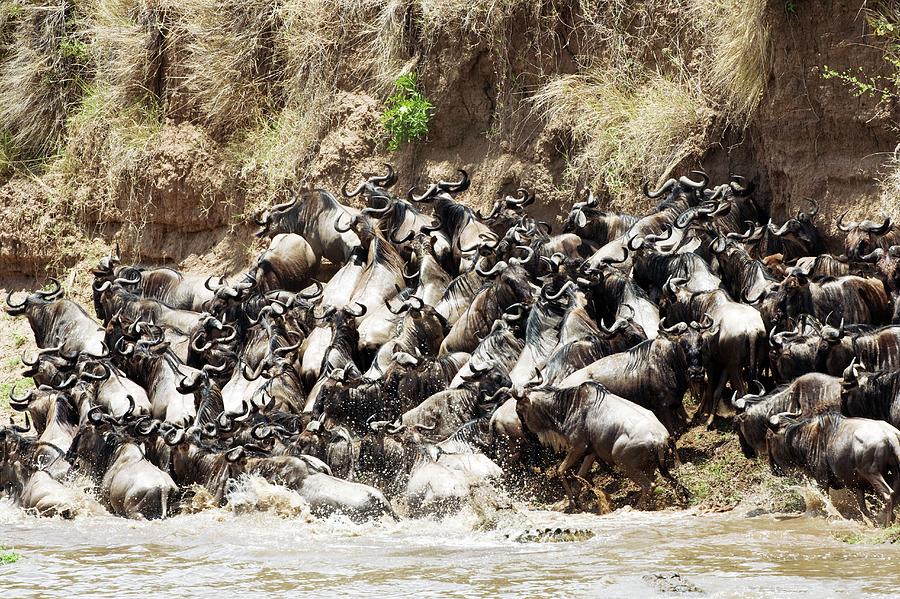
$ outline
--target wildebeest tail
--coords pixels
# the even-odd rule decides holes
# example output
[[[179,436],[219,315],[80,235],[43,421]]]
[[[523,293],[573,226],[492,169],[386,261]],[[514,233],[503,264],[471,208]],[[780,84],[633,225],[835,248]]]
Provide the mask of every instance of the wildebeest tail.
[[[759,378],[759,369],[762,356],[765,351],[764,342],[764,338],[758,331],[754,331],[752,335],[747,335],[746,340],[747,345],[746,354],[748,356],[747,377],[744,382],[748,384],[752,381]]]

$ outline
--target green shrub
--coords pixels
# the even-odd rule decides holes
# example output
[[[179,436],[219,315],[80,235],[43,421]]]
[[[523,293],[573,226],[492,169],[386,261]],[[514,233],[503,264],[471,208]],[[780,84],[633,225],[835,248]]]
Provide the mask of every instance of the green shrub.
[[[388,146],[391,151],[395,151],[404,143],[421,139],[427,135],[429,122],[432,115],[433,106],[418,89],[414,72],[400,76],[395,83],[395,92],[385,101],[386,108],[382,115],[381,120],[390,137]]]
[[[890,73],[886,76],[870,74],[860,67],[839,71],[826,65],[822,67],[822,79],[837,79],[850,89],[855,97],[870,96],[878,98],[882,101],[887,101],[900,99],[900,10],[895,3],[881,0],[874,2],[865,8],[866,18],[874,36],[883,40],[883,59],[891,65]]]

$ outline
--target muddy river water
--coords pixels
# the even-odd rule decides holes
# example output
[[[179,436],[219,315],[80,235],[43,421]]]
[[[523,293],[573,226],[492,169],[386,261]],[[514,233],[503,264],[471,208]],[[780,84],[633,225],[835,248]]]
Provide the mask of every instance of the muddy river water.
[[[900,591],[900,546],[849,544],[837,538],[863,529],[858,523],[805,516],[749,516],[740,512],[701,515],[683,511],[646,513],[622,510],[606,516],[570,515],[512,507],[496,512],[488,527],[483,519],[468,511],[442,520],[405,520],[355,524],[339,517],[313,520],[293,498],[280,497],[260,509],[211,509],[156,522],[136,522],[110,516],[83,516],[70,521],[32,517],[0,500],[0,542],[22,556],[16,564],[0,565],[0,597],[111,597],[180,596],[224,598],[233,596],[388,597],[627,597],[674,596],[645,579],[645,575],[675,572],[704,593],[681,596],[744,597],[836,597],[897,596]],[[593,537],[572,542],[520,542],[523,531],[558,527],[592,531]]]

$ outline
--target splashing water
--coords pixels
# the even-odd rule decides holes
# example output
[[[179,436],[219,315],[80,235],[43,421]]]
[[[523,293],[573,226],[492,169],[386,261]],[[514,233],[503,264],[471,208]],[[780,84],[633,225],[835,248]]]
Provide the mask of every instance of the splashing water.
[[[271,483],[262,477],[243,474],[236,480],[231,482],[226,493],[226,507],[236,514],[243,514],[253,512],[268,512],[283,518],[295,518],[310,522],[314,520],[307,503],[299,494],[283,486]]]

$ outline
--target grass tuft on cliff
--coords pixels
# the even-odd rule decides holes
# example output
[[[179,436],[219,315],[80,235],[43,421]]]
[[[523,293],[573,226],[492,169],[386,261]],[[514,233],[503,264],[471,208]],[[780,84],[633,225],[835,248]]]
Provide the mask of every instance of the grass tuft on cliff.
[[[165,3],[148,0],[93,0],[88,4],[85,35],[90,38],[96,63],[96,79],[107,86],[117,104],[124,106],[151,93],[158,96],[161,92],[161,74],[165,36]]]
[[[295,2],[282,2],[278,0],[188,0],[180,5],[182,13],[181,22],[185,32],[186,70],[185,86],[196,102],[207,127],[215,135],[232,132],[255,122],[267,114],[271,114],[278,103],[277,87],[287,72],[284,67],[282,40],[284,15]]]
[[[65,135],[65,116],[80,94],[81,85],[91,76],[92,60],[90,51],[79,32],[83,16],[75,4],[70,2],[30,1],[21,0],[13,3],[4,3],[0,71],[0,130],[9,137],[4,153],[14,152],[13,161],[40,160],[57,150]]]
[[[705,24],[704,36],[713,41],[709,54],[709,64],[704,66],[710,91],[724,100],[727,116],[740,123],[746,122],[756,109],[765,90],[772,64],[771,23],[771,3],[766,0],[693,0],[691,11],[697,21]]]
[[[702,150],[714,115],[699,87],[687,81],[678,81],[653,73],[644,73],[625,78],[617,70],[601,68],[582,74],[559,77],[543,87],[533,98],[535,109],[554,125],[570,131],[575,141],[576,151],[570,158],[570,175],[574,178],[584,177],[591,187],[604,186],[613,197],[622,197],[637,189],[641,177],[648,173],[663,177],[682,160]]]

